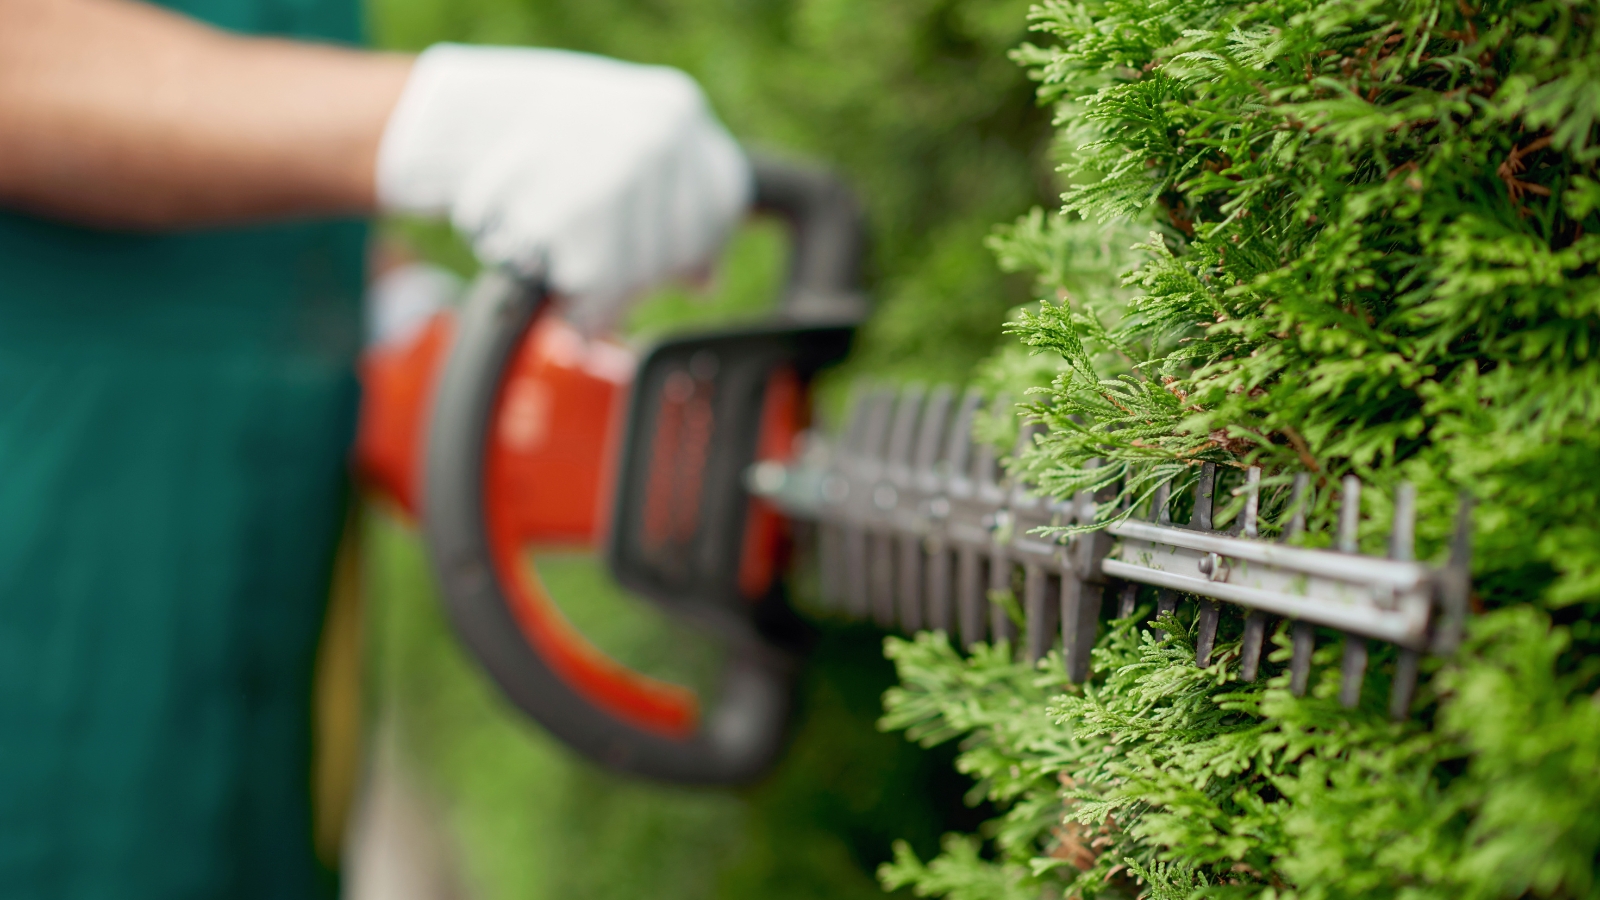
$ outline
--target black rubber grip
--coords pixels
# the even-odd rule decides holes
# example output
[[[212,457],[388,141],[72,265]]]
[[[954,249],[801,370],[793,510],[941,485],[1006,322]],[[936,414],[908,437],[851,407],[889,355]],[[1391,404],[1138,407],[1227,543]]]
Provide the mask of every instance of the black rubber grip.
[[[454,342],[434,395],[427,439],[423,515],[425,538],[450,621],[461,639],[509,699],[558,738],[588,758],[611,769],[674,782],[707,784],[747,782],[765,773],[780,751],[787,724],[795,662],[789,654],[756,638],[731,642],[716,707],[701,717],[694,733],[679,740],[645,730],[599,709],[561,676],[525,636],[512,607],[514,592],[497,573],[483,496],[486,456],[505,371],[547,298],[544,290],[489,271],[476,281],[458,318]],[[858,288],[864,230],[859,205],[840,181],[818,170],[759,160],[755,161],[757,207],[784,217],[791,224],[793,247],[790,276],[781,308],[782,317],[790,322],[854,324],[866,310]]]

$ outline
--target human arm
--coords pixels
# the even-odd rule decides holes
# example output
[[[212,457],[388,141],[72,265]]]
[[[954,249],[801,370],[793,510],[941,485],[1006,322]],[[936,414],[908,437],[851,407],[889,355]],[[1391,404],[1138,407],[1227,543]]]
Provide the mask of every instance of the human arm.
[[[0,0],[0,205],[85,224],[151,230],[291,217],[390,212],[448,216],[484,261],[545,282],[580,305],[583,319],[603,321],[628,295],[706,261],[746,206],[751,190],[749,166],[693,81],[679,71],[559,51],[438,45],[414,58],[230,34],[133,0]]]
[[[0,205],[85,224],[141,229],[159,229],[291,217],[370,213],[375,209],[374,164],[384,126],[406,83],[413,59],[307,43],[234,35],[153,6],[126,0],[0,0]]]

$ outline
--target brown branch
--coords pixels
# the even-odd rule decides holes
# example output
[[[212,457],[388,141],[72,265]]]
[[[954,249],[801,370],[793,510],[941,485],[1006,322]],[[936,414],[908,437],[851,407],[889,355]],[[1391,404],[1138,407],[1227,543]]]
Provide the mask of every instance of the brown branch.
[[[1547,135],[1533,141],[1526,147],[1520,148],[1515,146],[1506,159],[1496,169],[1497,176],[1506,184],[1510,198],[1519,205],[1525,193],[1547,197],[1551,196],[1551,191],[1547,187],[1519,179],[1517,176],[1523,173],[1526,169],[1525,157],[1549,147],[1553,138]]]
[[[1306,442],[1292,427],[1283,426],[1280,430],[1292,444],[1301,460],[1311,471],[1321,473],[1320,466],[1310,452]]]

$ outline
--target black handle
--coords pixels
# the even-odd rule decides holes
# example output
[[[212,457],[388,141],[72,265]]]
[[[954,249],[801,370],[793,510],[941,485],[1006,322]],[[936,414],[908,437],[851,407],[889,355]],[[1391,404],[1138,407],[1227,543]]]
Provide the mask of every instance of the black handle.
[[[865,317],[868,305],[859,287],[866,244],[864,216],[856,196],[840,178],[826,170],[752,153],[751,160],[755,178],[755,209],[785,219],[790,226],[792,255],[780,315],[788,321],[810,324],[855,324]]]
[[[641,729],[596,707],[523,636],[513,605],[514,591],[497,568],[484,498],[486,457],[506,369],[547,300],[546,291],[491,270],[478,278],[459,317],[450,354],[435,390],[427,439],[423,517],[425,538],[447,611],[458,636],[512,701],[566,744],[602,766],[685,784],[745,782],[761,775],[776,757],[786,728],[794,663],[787,653],[758,639],[732,642],[717,707],[704,716],[694,734],[677,739]],[[780,317],[796,323],[853,325],[866,310],[857,288],[863,230],[859,204],[836,178],[814,169],[759,159],[755,161],[756,205],[789,221],[794,257]]]

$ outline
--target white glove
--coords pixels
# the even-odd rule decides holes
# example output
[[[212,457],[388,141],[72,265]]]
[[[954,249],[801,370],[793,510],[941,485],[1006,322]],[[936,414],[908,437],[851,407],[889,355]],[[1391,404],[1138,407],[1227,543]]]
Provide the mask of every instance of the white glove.
[[[562,51],[439,44],[421,53],[382,137],[376,168],[378,204],[385,211],[448,216],[486,264],[506,266],[526,277],[541,276],[572,304],[568,315],[590,326],[610,318],[625,299],[665,278],[686,273],[708,262],[751,201],[752,179],[747,159],[714,115],[696,83],[681,71]]]

